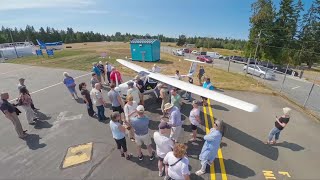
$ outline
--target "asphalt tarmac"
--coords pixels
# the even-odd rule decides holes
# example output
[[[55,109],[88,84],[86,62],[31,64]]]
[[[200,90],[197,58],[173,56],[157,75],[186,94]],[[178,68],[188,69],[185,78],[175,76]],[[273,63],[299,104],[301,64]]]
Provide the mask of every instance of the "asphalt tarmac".
[[[66,71],[75,78],[77,83],[84,82],[89,83],[91,73],[79,71],[56,69],[9,64],[0,64],[0,91],[8,91],[13,101],[18,95],[17,85],[19,77],[24,77],[27,85],[35,104],[40,110],[38,114],[41,120],[34,126],[28,125],[24,113],[19,116],[23,127],[28,130],[29,136],[26,140],[19,139],[14,130],[12,123],[0,114],[0,179],[129,179],[163,179],[158,177],[157,160],[149,161],[146,149],[143,150],[146,158],[142,161],[138,161],[135,145],[127,139],[128,150],[134,154],[132,160],[128,161],[120,157],[111,134],[108,121],[103,123],[87,115],[86,107],[81,100],[77,102],[72,99],[66,87],[61,83],[63,79],[62,73]],[[202,108],[202,115],[203,125],[199,131],[199,140],[193,143],[189,142],[191,130],[190,123],[187,117],[192,106],[186,101],[182,108],[184,132],[181,134],[180,141],[188,144],[188,155],[190,163],[191,179],[319,179],[318,167],[320,167],[320,144],[318,138],[320,134],[320,126],[318,122],[310,118],[293,105],[279,97],[252,93],[226,91],[222,93],[259,105],[259,113],[248,113],[219,103],[211,102],[211,106],[207,108]],[[211,127],[213,119],[222,119],[227,125],[227,131],[221,143],[221,149],[213,166],[207,168],[207,173],[199,178],[194,173],[200,166],[198,158],[203,143],[202,138],[206,131]],[[286,106],[293,108],[292,117],[288,125],[281,134],[279,144],[273,146],[265,145],[264,142],[269,132],[274,125],[274,118],[281,115],[281,109]],[[153,95],[145,95],[146,114],[150,117],[150,134],[156,130],[160,119],[160,104],[156,103]],[[72,147],[91,142],[93,143],[88,152],[81,150],[82,146]],[[67,163],[72,163],[72,167],[61,168]],[[106,109],[106,115],[110,115],[110,110]]]

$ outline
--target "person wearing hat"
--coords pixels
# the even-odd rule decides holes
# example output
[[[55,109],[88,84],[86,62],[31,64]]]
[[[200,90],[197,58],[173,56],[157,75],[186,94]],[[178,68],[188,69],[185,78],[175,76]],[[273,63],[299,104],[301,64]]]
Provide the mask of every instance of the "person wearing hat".
[[[207,165],[211,165],[216,157],[218,150],[220,147],[221,140],[223,136],[224,132],[224,126],[223,121],[217,120],[214,122],[213,128],[211,128],[209,133],[208,134],[204,136],[205,143],[203,145],[201,152],[199,156],[199,160],[201,161],[201,169],[197,171],[196,170],[196,175],[201,175],[205,173],[206,167]]]
[[[24,131],[21,124],[17,114],[17,108],[12,105],[12,104],[8,102],[9,96],[9,94],[4,92],[0,94],[1,100],[2,102],[0,106],[0,110],[4,113],[5,117],[10,120],[13,124],[18,135],[18,137],[23,139],[24,138],[27,136],[26,131],[26,130]]]
[[[155,153],[151,146],[151,138],[149,134],[149,118],[143,114],[145,110],[143,105],[139,105],[136,110],[137,110],[137,116],[133,117],[131,120],[131,125],[134,130],[135,137],[135,141],[137,145],[138,155],[139,160],[142,161],[143,159],[143,154],[141,150],[141,147],[143,144],[146,145],[150,156],[150,161],[152,161],[155,157]]]
[[[138,103],[140,103],[140,93],[138,89],[138,87],[137,89],[134,85],[134,82],[132,81],[130,81],[126,84],[128,85],[127,96],[131,95],[132,96],[134,101]]]
[[[177,107],[170,103],[166,103],[168,104],[165,104],[165,108],[164,109],[169,116],[169,123],[172,127],[171,130],[170,137],[175,143],[178,142],[178,139],[180,135],[182,128],[181,113],[178,107]]]
[[[31,98],[31,96],[25,84],[25,79],[23,78],[21,78],[19,79],[18,90],[20,94],[20,89],[24,87],[27,89],[27,93]],[[39,109],[35,107],[32,98],[31,101],[31,106],[32,110],[39,110]]]
[[[105,82],[105,69],[103,64],[102,61],[99,61],[98,65],[97,66],[101,73],[102,80],[101,78],[101,83],[103,83],[105,84],[106,80]],[[103,78],[103,82],[102,81]]]
[[[199,102],[196,100],[195,99],[192,103],[193,108],[190,112],[189,118],[191,125],[192,132],[192,136],[191,141],[195,141],[197,137],[197,128],[200,124],[201,123],[200,114],[200,110],[198,106]]]
[[[185,95],[185,100],[188,100],[190,103],[192,99],[190,98],[192,98],[191,93],[192,92],[186,92]],[[192,74],[189,74],[188,77],[188,82],[191,84],[193,84],[193,81]]]
[[[171,133],[170,132],[171,127],[167,122],[163,121],[161,121],[158,127],[159,127],[159,131],[155,131],[153,136],[155,144],[156,144],[156,152],[159,159],[158,162],[159,176],[162,177],[165,170],[165,173],[167,177],[168,175],[168,168],[163,162],[164,157],[165,157],[168,152],[172,151],[174,144],[172,140],[168,137],[166,136]]]
[[[206,80],[203,84],[203,88],[211,90],[214,90],[214,86],[212,85],[209,77],[205,78]],[[207,98],[201,96],[202,100],[204,106],[207,106]]]
[[[121,97],[119,92],[116,89],[116,85],[112,83],[110,86],[111,89],[110,90],[108,93],[108,97],[111,103],[113,112],[117,111],[118,112],[121,114],[125,111],[123,111],[124,104]]]
[[[176,88],[173,88],[171,91],[171,102],[172,104],[180,109],[181,109],[182,101],[181,102],[181,97],[178,93]]]
[[[168,88],[165,84],[161,83],[160,82],[158,88],[160,88],[160,96],[158,96],[162,99],[161,108],[163,115],[162,117],[165,117],[165,113],[166,115],[164,108],[165,104],[170,102],[170,97]]]
[[[122,79],[121,74],[115,67],[112,67],[112,72],[111,70],[110,77],[111,83],[115,84],[118,85],[116,84],[120,84],[122,83]]]
[[[101,72],[99,68],[98,67],[96,62],[92,63],[93,68],[92,66],[92,72],[93,72],[97,75],[97,79],[98,79],[100,83],[101,81]]]
[[[279,139],[280,133],[285,127],[288,123],[290,119],[290,115],[291,109],[289,107],[285,107],[284,109],[283,107],[283,114],[279,119],[276,115],[275,127],[270,131],[268,138],[268,142],[267,140],[266,144],[276,144],[277,140]],[[275,140],[273,142],[272,140],[274,136]]]

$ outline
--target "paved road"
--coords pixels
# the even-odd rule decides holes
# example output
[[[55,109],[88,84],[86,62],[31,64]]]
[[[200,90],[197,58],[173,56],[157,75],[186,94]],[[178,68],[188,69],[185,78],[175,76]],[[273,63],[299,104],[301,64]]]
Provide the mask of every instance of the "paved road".
[[[312,86],[311,82],[291,76],[286,76],[285,82],[283,88],[281,92],[283,93],[293,100],[301,105],[305,104],[306,98],[307,98]],[[316,113],[320,116],[320,85],[315,85],[308,101],[306,105],[308,108]],[[269,80],[264,80],[258,77],[253,77],[256,79],[263,82],[274,90],[280,91],[284,76],[285,75],[277,73],[276,76],[276,80],[273,81]],[[243,64],[235,63],[230,62],[230,72],[243,73]],[[215,58],[214,62],[214,66],[222,69],[227,70],[229,62]],[[170,47],[161,47],[161,52],[169,52],[171,53],[174,48]],[[183,58],[196,59],[196,56],[191,54],[186,54]]]
[[[10,91],[13,99],[17,93],[16,86],[18,77],[26,77],[26,83],[32,94],[35,104],[41,109],[39,115],[42,119],[35,127],[29,126],[23,114],[19,116],[23,126],[31,135],[24,141],[16,137],[12,124],[0,114],[0,179],[104,179],[159,179],[156,164],[146,159],[140,163],[136,158],[135,147],[133,143],[129,142],[129,149],[135,156],[130,162],[119,157],[107,122],[101,123],[86,114],[85,106],[72,100],[67,90],[61,83],[63,69],[54,69],[8,64],[0,64],[0,72],[3,73],[0,78],[0,91]],[[198,177],[192,174],[192,179],[259,179],[270,178],[285,179],[289,176],[293,179],[318,179],[320,175],[317,171],[320,164],[318,156],[320,152],[320,146],[318,139],[320,135],[320,124],[310,119],[289,103],[278,97],[251,93],[228,92],[224,93],[259,105],[260,112],[250,114],[219,103],[211,102],[211,107],[202,109],[202,124],[210,128],[214,119],[223,119],[227,124],[228,129],[224,137],[220,153],[214,164],[204,176]],[[202,138],[207,128],[203,125],[200,130],[199,141],[192,143],[188,142],[190,131],[189,121],[185,118],[192,106],[186,102],[183,106],[184,122],[184,132],[181,136],[181,141],[188,144],[188,154],[192,173],[199,169],[198,155],[203,142]],[[89,162],[65,169],[60,168],[68,147],[89,142],[93,142],[92,158]],[[275,146],[268,146],[263,143],[269,131],[273,126],[275,115],[280,115],[283,106],[288,106],[294,109],[290,123],[282,133],[280,143]],[[159,122],[160,105],[155,102],[153,96],[146,96],[146,107],[148,111],[147,115],[151,117],[150,131],[156,130]],[[84,81],[88,82],[90,78],[86,72],[67,70],[72,76],[77,77],[76,82]]]

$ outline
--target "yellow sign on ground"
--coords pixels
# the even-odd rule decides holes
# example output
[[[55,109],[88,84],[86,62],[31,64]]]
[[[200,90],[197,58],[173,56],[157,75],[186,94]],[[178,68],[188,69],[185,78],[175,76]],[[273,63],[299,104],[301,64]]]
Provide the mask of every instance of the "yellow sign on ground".
[[[75,146],[69,147],[66,154],[61,167],[62,169],[77,165],[90,161],[92,156],[92,151],[93,143],[91,142],[88,143]]]

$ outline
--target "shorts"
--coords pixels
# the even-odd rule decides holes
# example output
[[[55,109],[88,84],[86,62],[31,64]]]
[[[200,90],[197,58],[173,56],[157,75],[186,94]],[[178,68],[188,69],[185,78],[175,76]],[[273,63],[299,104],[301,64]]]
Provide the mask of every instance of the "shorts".
[[[178,126],[176,127],[172,127],[171,130],[170,138],[176,141],[178,141],[178,139],[180,135],[182,128],[182,126]]]
[[[192,124],[191,125],[191,129],[193,130],[197,130],[197,126]]]
[[[141,136],[135,134],[135,141],[137,145],[141,146],[143,144],[147,146],[151,144],[151,137],[149,135],[149,133],[145,135],[141,135]]]
[[[116,107],[112,106],[113,113],[114,112],[119,112],[120,114],[124,112],[123,108],[120,106]]]
[[[120,139],[119,140],[115,139],[117,145],[117,149],[121,149],[122,146],[123,152],[127,152],[127,146],[125,136],[124,138]]]
[[[76,93],[75,86],[70,86],[72,87],[68,87],[69,92],[73,94]]]
[[[158,157],[158,158],[162,163],[164,159],[164,158]]]

